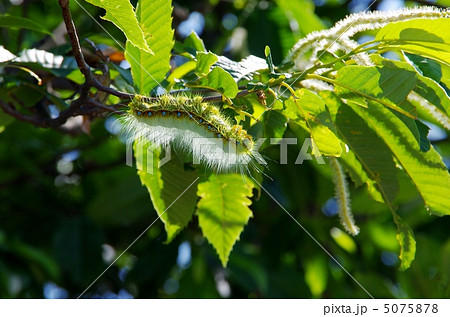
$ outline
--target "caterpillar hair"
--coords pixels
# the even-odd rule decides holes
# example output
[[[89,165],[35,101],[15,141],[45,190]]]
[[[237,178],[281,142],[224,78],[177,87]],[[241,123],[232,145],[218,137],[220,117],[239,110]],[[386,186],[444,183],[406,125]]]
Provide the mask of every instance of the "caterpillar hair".
[[[128,112],[120,118],[122,125],[122,133],[127,139],[138,140],[146,140],[156,146],[165,146],[170,145],[179,153],[183,153],[193,160],[193,164],[199,164],[214,172],[223,173],[232,172],[249,173],[251,168],[258,170],[258,164],[267,165],[257,150],[257,147],[251,136],[239,125],[233,125],[230,120],[224,115],[216,105],[205,102],[201,96],[175,95],[166,94],[155,100],[147,102],[144,96],[136,96],[130,104]]]

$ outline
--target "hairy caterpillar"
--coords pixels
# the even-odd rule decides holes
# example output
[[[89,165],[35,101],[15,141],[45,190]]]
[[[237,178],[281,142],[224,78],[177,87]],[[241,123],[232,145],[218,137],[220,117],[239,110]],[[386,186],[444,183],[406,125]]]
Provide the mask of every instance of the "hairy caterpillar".
[[[217,106],[204,102],[202,96],[195,96],[171,95],[165,94],[155,101],[145,102],[146,98],[142,96],[136,96],[130,104],[128,112],[121,118],[122,126],[122,133],[133,140],[147,140],[156,146],[164,146],[171,145],[177,152],[188,156],[196,164],[201,165],[212,171],[221,173],[232,172],[249,173],[251,167],[257,170],[257,163],[263,165],[267,164],[258,152],[257,144],[242,126],[231,124],[230,120],[222,114]]]

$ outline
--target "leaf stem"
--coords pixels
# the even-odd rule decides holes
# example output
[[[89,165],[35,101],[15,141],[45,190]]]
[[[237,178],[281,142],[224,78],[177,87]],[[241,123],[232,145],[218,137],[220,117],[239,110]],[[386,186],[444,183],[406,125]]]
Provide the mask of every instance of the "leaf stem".
[[[287,91],[288,89],[293,96],[297,95],[295,93],[295,92],[290,85],[289,86],[286,82],[282,82],[280,85],[286,88],[287,88]]]
[[[327,68],[331,67],[338,62],[343,61],[348,58],[357,54],[365,52],[371,50],[375,49],[378,50],[379,44],[380,46],[379,41],[377,41],[373,40],[362,44],[358,46],[353,50],[352,51],[341,56],[335,59],[334,60],[324,64],[316,64],[308,69],[305,70],[301,72],[296,77],[296,74],[293,74],[293,82],[296,82],[307,76],[309,74],[314,73],[317,69]],[[378,43],[378,45],[366,47],[369,45],[375,44]]]
[[[405,115],[406,116],[413,119],[417,119],[414,116],[401,108],[393,104],[391,104],[379,98],[370,95],[355,89],[347,85],[343,84],[338,81],[320,75],[314,74],[309,74],[305,77],[308,79],[316,79],[324,81],[332,84],[336,86],[340,86],[350,91],[367,99],[369,99],[377,102],[387,107]]]

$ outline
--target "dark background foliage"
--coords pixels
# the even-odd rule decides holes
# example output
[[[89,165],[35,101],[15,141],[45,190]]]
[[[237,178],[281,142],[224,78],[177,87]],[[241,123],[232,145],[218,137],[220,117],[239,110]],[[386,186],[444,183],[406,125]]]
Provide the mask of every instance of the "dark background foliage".
[[[8,125],[0,135],[0,298],[52,298],[77,297],[156,217],[145,188],[141,186],[135,169],[125,165],[125,145],[108,131],[110,117],[89,122],[74,121],[68,132],[37,128],[31,124],[9,119],[0,111],[0,124]],[[222,268],[214,249],[205,241],[195,220],[170,244],[164,244],[165,236],[163,224],[158,220],[88,291],[85,297],[122,298],[149,298],[166,297],[193,298],[230,297],[245,298],[272,297],[307,298],[311,297],[340,298],[368,297],[366,293],[347,276],[264,191],[252,207],[254,214],[234,248],[227,269]],[[450,297],[450,258],[449,217],[439,218],[429,215],[416,191],[407,179],[400,178],[401,189],[397,204],[401,215],[414,230],[417,241],[417,256],[410,269],[404,272],[398,270],[398,246],[391,214],[386,207],[369,199],[364,188],[352,188],[353,208],[362,233],[352,239],[341,232],[333,196],[333,185],[328,171],[313,161],[300,165],[293,165],[299,149],[292,145],[288,156],[289,166],[279,166],[274,160],[269,163],[269,173],[273,180],[266,178],[264,185],[333,256],[375,297],[445,297]],[[238,60],[250,54],[262,57],[265,45],[270,45],[275,63],[279,63],[296,40],[311,31],[308,25],[297,25],[275,1],[237,0],[232,1],[207,0],[203,1],[174,1],[174,25],[177,40],[181,41],[192,26],[197,31],[210,51]],[[56,1],[13,1],[1,0],[0,13],[27,17],[42,24],[49,30],[55,30],[62,24],[61,11]],[[23,49],[36,47],[63,54],[70,52],[70,45],[61,43],[54,46],[51,38],[30,30],[0,29],[0,44],[17,55]],[[83,39],[88,38],[100,45],[120,51],[118,46],[75,2],[71,1],[72,14],[84,47],[90,47]],[[316,0],[316,13],[326,28],[350,12],[364,10],[371,1]],[[22,98],[33,106],[30,111],[44,111],[42,96],[34,94],[29,85],[21,85]],[[80,0],[84,7],[121,43],[126,39],[111,23],[98,19],[102,11]],[[448,162],[450,153],[449,138],[444,134],[433,143]],[[385,0],[377,2],[371,9],[402,6],[404,1]],[[277,148],[269,148],[264,155],[277,158]],[[66,83],[64,77],[50,79],[62,86]],[[294,133],[292,126],[285,135]]]

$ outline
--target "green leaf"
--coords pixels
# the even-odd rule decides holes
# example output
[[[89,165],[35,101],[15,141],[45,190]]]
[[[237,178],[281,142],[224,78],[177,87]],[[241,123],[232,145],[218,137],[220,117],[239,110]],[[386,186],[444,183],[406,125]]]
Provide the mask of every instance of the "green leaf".
[[[370,180],[362,165],[358,160],[354,152],[350,149],[346,150],[340,157],[340,162],[343,166],[343,167],[348,173],[355,184],[356,187],[358,187]]]
[[[264,107],[260,107],[256,108],[255,105],[252,105],[255,110],[255,108],[259,111],[252,113],[256,117],[260,117],[257,123],[252,125],[248,132],[253,135],[259,137],[282,138],[287,128],[288,119],[282,112],[275,110],[268,111],[264,111]],[[269,142],[265,142],[261,145],[260,150],[262,150],[271,145]],[[259,110],[262,109],[262,111]]]
[[[187,50],[191,49],[192,50],[195,52],[206,52],[206,48],[202,40],[195,31],[193,31],[185,38],[184,43],[184,48]]]
[[[226,97],[231,98],[235,98],[238,92],[238,87],[232,76],[226,71],[219,67],[215,67],[207,76],[201,78],[196,82],[188,86],[195,87],[202,87],[207,88],[218,91]]]
[[[10,99],[10,103],[11,102],[15,103],[18,107],[24,107],[26,108],[34,106],[46,96],[50,97],[51,95],[48,94],[45,89],[36,85],[25,83],[18,86],[5,88],[7,90],[6,94],[6,98]],[[3,91],[1,94],[0,95],[3,95]]]
[[[432,148],[427,152],[421,152],[415,136],[399,117],[395,115],[389,110],[379,104],[371,102],[368,109],[358,108],[353,107],[353,110],[357,112],[384,141],[414,183],[422,197],[427,207],[436,215],[442,216],[450,214],[450,180],[450,176],[447,169],[438,153]],[[369,146],[373,147],[373,143]]]
[[[218,254],[224,267],[227,265],[229,255],[232,249],[252,214],[252,211],[248,208],[251,204],[252,190],[254,186],[252,181],[244,180],[242,176],[237,174],[214,174],[209,176],[208,180],[198,185],[198,195],[200,199],[197,206],[197,214],[203,234],[214,247]]]
[[[275,72],[274,68],[274,64],[273,64],[271,51],[269,46],[266,46],[265,49],[265,53],[266,61],[268,65],[270,72],[273,73]]]
[[[333,68],[337,70],[341,68],[346,66],[345,61],[344,63],[341,59],[340,60],[336,54],[325,50],[321,50],[317,52],[317,55],[320,61],[324,64],[333,63]]]
[[[416,247],[416,243],[413,232],[407,223],[396,214],[394,214],[394,220],[397,226],[397,234],[396,236],[401,248],[399,259],[401,260],[400,269],[403,271],[409,268],[411,264],[415,257]]]
[[[283,10],[289,20],[295,20],[297,24],[301,36],[304,36],[308,34],[313,31],[320,30],[325,28],[325,26],[321,19],[315,14],[314,2],[310,0],[299,0],[295,1],[281,0],[276,0],[277,5]]]
[[[86,280],[91,280],[97,277],[99,273],[104,269],[104,263],[101,256],[104,239],[102,232],[98,226],[79,215],[75,217],[66,217],[64,221],[60,223],[54,237],[54,250],[55,256],[61,266],[65,271],[69,272],[68,277],[78,285],[85,286]]]
[[[422,152],[426,152],[430,150],[431,148],[431,144],[428,138],[427,137],[430,129],[429,127],[418,120],[414,120],[415,123],[419,134],[419,143],[420,149]]]
[[[218,58],[215,54],[210,52],[206,53],[202,52],[197,52],[196,57],[197,61],[196,62],[196,66],[195,70],[196,74],[200,76],[208,74],[212,65],[217,62]]]
[[[171,2],[166,0],[140,0],[136,12],[137,20],[144,33],[146,43],[152,49],[153,53],[138,46],[128,38],[126,45],[126,59],[130,64],[135,85],[140,93],[148,95],[153,88],[159,85],[161,81],[163,81],[170,70],[170,62],[171,50],[174,44],[172,26],[172,9]]]
[[[285,114],[310,132],[313,140],[321,154],[339,157],[342,153],[341,142],[333,131],[335,129],[331,120],[330,115],[323,99],[314,93],[306,89],[301,89],[295,92],[298,98],[291,98],[285,101],[286,109]]]
[[[365,123],[364,119],[357,115],[349,106],[342,104],[336,116],[336,125],[339,132],[349,147],[354,153],[364,168],[371,180],[375,181],[384,197],[390,201],[394,200],[398,192],[399,187],[397,177],[397,173],[390,149],[386,145],[380,137]],[[371,182],[367,182],[363,174],[360,175],[361,180],[366,182],[369,188],[369,191],[373,191]],[[354,172],[358,172],[360,168],[357,164],[354,168]],[[348,160],[347,163],[352,164],[352,161]],[[353,108],[364,109],[357,106]],[[371,196],[376,198],[377,194]]]
[[[305,277],[305,281],[309,288],[314,298],[319,298],[325,290],[327,285],[328,277],[328,259],[321,255],[318,255],[312,258],[305,259],[304,264]]]
[[[1,109],[0,110],[0,133],[1,133],[5,130],[6,126],[7,126],[14,121],[14,118],[8,115]],[[1,93],[0,95],[1,97]]]
[[[440,113],[444,116],[450,115],[450,99],[445,90],[437,83],[431,79],[423,76],[419,76],[420,81],[414,90],[415,92],[435,106]]]
[[[336,243],[338,245],[343,249],[348,252],[348,253],[353,254],[357,251],[357,246],[355,242],[351,236],[345,232],[338,228],[335,227],[330,230],[330,234],[332,238]]]
[[[441,65],[437,62],[431,59],[425,57],[412,54],[405,53],[406,58],[412,63],[417,71],[422,75],[430,78],[439,83],[442,77],[442,70]]]
[[[106,10],[106,15],[102,18],[115,24],[125,35],[128,41],[130,42],[141,50],[151,53],[152,51],[149,47],[145,39],[148,34],[145,34],[145,30],[141,28],[133,7],[129,0],[85,0],[88,2]],[[161,2],[168,2],[166,1],[148,1],[151,2]]]
[[[96,223],[103,227],[117,227],[126,226],[149,220],[148,194],[142,188],[141,183],[137,177],[127,177],[130,171],[125,169],[115,175],[119,181],[106,182],[103,186],[96,186],[97,194],[89,200],[89,204],[84,211],[86,215]],[[120,201],[116,197],[121,197]],[[124,195],[125,191],[128,194]]]
[[[450,31],[450,19],[443,18],[441,19],[417,19],[393,23],[387,25],[378,31],[375,40],[379,41],[390,49],[396,49],[419,55],[426,56],[446,64],[450,66]]]
[[[407,62],[391,60],[384,58],[379,55],[373,54],[371,57],[373,61],[386,67],[403,69],[416,72],[418,82],[413,91],[426,100],[423,100],[413,95],[412,96],[417,98],[411,98],[402,102],[403,106],[409,103],[417,107],[417,110],[420,117],[435,124],[440,125],[449,130],[450,120],[447,115],[450,113],[450,99],[446,91],[435,81],[422,75],[420,70],[418,70],[406,56],[405,59]],[[404,119],[405,122],[411,130],[411,131],[417,135],[416,139],[421,145],[421,150],[425,150],[429,147],[425,144],[430,142],[426,138],[422,138],[417,129],[416,125],[408,120]]]
[[[176,159],[173,155],[170,161],[160,167],[158,165],[160,158],[160,150],[151,150],[148,143],[143,145],[143,142],[135,142],[135,152],[136,164],[141,182],[148,190],[154,207],[164,224],[167,235],[166,243],[170,243],[174,238],[190,221],[194,212],[197,199],[195,182],[198,178],[196,173],[192,171],[185,171],[182,165]],[[152,160],[148,155],[153,155]]]
[[[415,71],[386,66],[382,67],[352,66],[340,68],[337,73],[335,91],[341,98],[350,100],[354,99],[354,93],[368,100],[372,100],[376,101],[407,116],[414,118],[417,116],[415,109],[408,103],[403,103],[410,92],[416,86],[417,80]]]
[[[167,78],[167,82],[171,83],[169,84],[171,85],[175,84],[176,80],[182,78],[189,73],[194,70],[195,70],[196,66],[196,62],[194,61],[189,61],[185,63],[174,69]]]
[[[350,149],[342,154],[339,160],[345,170],[346,170],[357,187],[363,184],[367,184],[368,193],[373,200],[380,202],[385,202],[379,190],[375,181],[370,178],[363,165],[358,159],[353,151]]]
[[[4,28],[17,29],[28,29],[43,33],[50,35],[52,35],[52,33],[45,28],[42,24],[34,22],[34,21],[27,18],[8,15],[9,14],[4,14],[6,15],[0,15],[0,27]]]
[[[278,138],[282,138],[287,127],[287,123],[288,119],[281,112],[274,110],[270,111],[266,111],[263,116],[265,117],[262,121],[263,126],[263,130],[262,135],[269,137]]]
[[[113,63],[110,63],[110,68],[117,70],[120,75],[128,85],[133,85],[133,81],[130,69],[125,69]]]
[[[415,138],[417,143],[422,150],[421,144],[422,140],[421,138],[423,137],[419,132],[418,127],[416,122],[420,122],[418,120],[414,120],[410,118],[400,115],[398,115],[398,117],[408,128],[412,134]],[[428,135],[425,135],[425,139],[427,136]]]
[[[442,65],[442,75],[441,82],[443,85],[443,86],[445,85],[447,93],[449,93],[450,89],[450,66],[444,65]]]
[[[15,64],[11,63],[10,64],[6,66],[9,68],[15,68],[22,71],[27,73],[37,81],[37,85],[39,86],[42,85],[42,79],[34,72],[30,69],[29,68],[18,65],[13,65]]]
[[[390,60],[384,58],[378,55],[372,55],[372,59],[376,62],[381,64],[386,67],[394,69],[404,69],[404,70],[417,72],[416,76],[418,80],[416,87],[412,90],[418,94],[436,107],[435,111],[440,112],[443,116],[447,116],[450,112],[450,99],[445,90],[434,80],[424,76],[418,72],[416,68],[410,64],[406,62]]]
[[[60,269],[58,265],[53,258],[46,254],[43,249],[36,248],[30,245],[23,243],[18,240],[14,240],[10,242],[9,249],[14,250],[14,254],[24,259],[27,264],[32,265],[36,265],[41,268],[47,274],[49,278],[54,279],[60,278]]]

